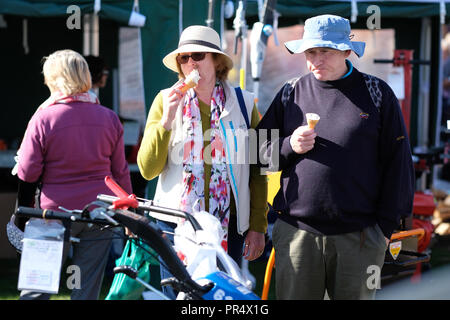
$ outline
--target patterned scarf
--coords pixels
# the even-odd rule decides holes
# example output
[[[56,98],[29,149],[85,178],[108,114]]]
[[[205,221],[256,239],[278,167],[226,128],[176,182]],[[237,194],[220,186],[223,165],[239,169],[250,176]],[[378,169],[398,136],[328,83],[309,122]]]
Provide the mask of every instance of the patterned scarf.
[[[99,101],[97,97],[93,92],[89,91],[83,93],[79,93],[74,95],[66,95],[61,92],[57,91],[52,94],[47,100],[38,107],[37,111],[48,107],[55,104],[62,104],[74,102],[85,102],[99,104]]]
[[[183,110],[183,143],[184,147],[183,158],[183,182],[184,188],[181,199],[181,210],[192,213],[194,204],[199,205],[201,210],[205,210],[204,177],[203,144],[203,135],[199,104],[197,96],[193,89],[189,89],[186,95]],[[211,131],[210,145],[211,149],[211,177],[209,183],[209,213],[218,218],[221,223],[224,234],[221,244],[225,251],[227,249],[228,227],[229,222],[230,190],[230,183],[227,172],[226,163],[226,158],[219,128],[219,121],[220,115],[225,106],[225,99],[223,87],[219,84],[214,88],[211,100]]]

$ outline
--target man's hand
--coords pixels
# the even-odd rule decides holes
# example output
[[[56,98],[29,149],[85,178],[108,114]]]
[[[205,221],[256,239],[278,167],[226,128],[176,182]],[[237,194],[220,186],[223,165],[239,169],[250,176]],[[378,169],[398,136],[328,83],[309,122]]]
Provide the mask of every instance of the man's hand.
[[[386,245],[387,246],[389,246],[390,241],[391,240],[385,237]]]
[[[305,126],[301,126],[296,129],[291,136],[290,140],[290,144],[293,150],[298,154],[302,154],[307,152],[314,148],[315,138],[318,135],[314,131],[314,129],[310,129],[306,124]]]

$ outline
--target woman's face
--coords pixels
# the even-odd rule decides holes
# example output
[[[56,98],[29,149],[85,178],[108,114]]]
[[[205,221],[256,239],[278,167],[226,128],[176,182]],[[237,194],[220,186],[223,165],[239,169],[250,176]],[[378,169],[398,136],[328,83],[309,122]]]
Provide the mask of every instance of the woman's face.
[[[189,57],[187,62],[183,64],[180,64],[181,69],[185,77],[194,69],[198,70],[200,76],[200,80],[197,88],[200,87],[200,88],[206,84],[215,83],[216,79],[215,63],[213,57],[212,53],[205,53],[204,59],[197,61]],[[185,53],[178,54],[181,56],[191,56],[193,52],[189,52]]]

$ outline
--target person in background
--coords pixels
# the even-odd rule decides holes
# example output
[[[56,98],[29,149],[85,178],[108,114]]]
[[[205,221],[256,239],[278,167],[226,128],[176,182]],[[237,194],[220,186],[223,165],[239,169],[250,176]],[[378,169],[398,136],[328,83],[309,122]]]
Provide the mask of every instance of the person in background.
[[[93,95],[97,96],[97,99],[100,96],[99,89],[104,88],[106,85],[109,75],[109,69],[103,58],[99,56],[89,55],[84,57],[88,65],[91,76],[92,82],[92,86],[89,92]],[[122,253],[124,246],[124,240],[118,237],[112,240],[112,243],[106,267],[105,272],[106,277],[110,278],[114,277],[113,269],[116,265],[115,264],[116,259],[119,258]],[[128,162],[129,155],[131,151],[132,147],[125,145],[125,156]],[[126,119],[119,116],[120,120],[123,126]],[[124,231],[117,229],[116,231],[118,234]]]
[[[94,90],[105,87],[109,76],[109,70],[103,58],[97,56],[89,55],[84,57],[88,64],[91,75],[92,82],[92,86],[91,90]]]
[[[129,170],[124,156],[123,128],[117,115],[111,110],[99,104],[97,98],[88,93],[91,86],[91,78],[86,60],[78,53],[71,50],[59,50],[46,57],[43,68],[45,82],[52,96],[43,103],[29,121],[22,143],[18,152],[17,175],[23,188],[19,189],[18,206],[34,206],[34,190],[28,186],[40,184],[39,208],[62,211],[58,207],[69,209],[82,209],[96,198],[99,193],[113,195],[104,182],[105,176],[112,176],[127,192],[132,193]],[[81,285],[79,289],[73,289],[71,299],[89,300],[98,299],[111,241],[105,239],[105,233],[98,226],[81,223],[72,223],[70,231],[72,237],[79,238],[81,242],[72,244],[73,251],[72,264],[79,266],[81,273]],[[22,290],[20,299],[49,299],[49,294]],[[65,243],[63,254],[63,264],[68,254],[69,245]]]
[[[450,34],[448,31],[445,36],[441,42],[442,53],[443,59],[443,77],[442,100],[442,111],[441,122],[440,124],[442,128],[447,128],[447,121],[450,120]],[[445,180],[450,181],[450,162],[448,158],[444,157],[444,163],[441,170],[441,178]],[[450,151],[450,145],[449,134],[441,131],[441,139],[445,144],[445,151],[443,156],[449,156]]]
[[[305,20],[303,39],[286,42],[285,46],[291,54],[304,53],[309,73],[286,83],[276,96],[257,127],[259,131],[278,130],[278,138],[270,135],[262,143],[263,148],[260,154],[260,165],[275,171],[281,170],[280,188],[273,201],[273,208],[279,214],[274,226],[272,239],[275,251],[276,293],[278,299],[323,299],[326,291],[330,299],[373,299],[380,279],[369,285],[368,281],[374,267],[382,268],[387,247],[392,233],[399,226],[400,218],[409,216],[412,212],[415,182],[410,145],[399,103],[390,87],[382,80],[356,70],[348,58],[352,51],[359,57],[363,55],[365,46],[363,42],[351,41],[350,24],[347,19],[332,15],[321,15]],[[321,118],[315,126],[308,126],[306,117],[308,113],[314,113]]]
[[[234,160],[236,155],[248,155],[250,151],[244,140],[234,136],[237,128],[246,134],[249,130],[244,116],[248,116],[251,128],[255,128],[259,120],[259,116],[252,93],[242,90],[243,100],[240,107],[236,91],[227,81],[227,76],[233,65],[231,58],[221,50],[219,34],[214,30],[204,26],[190,26],[182,32],[177,49],[166,55],[163,61],[165,66],[179,75],[180,81],[171,88],[163,90],[156,96],[150,109],[137,161],[142,176],[148,180],[159,177],[154,198],[155,204],[192,213],[194,204],[199,203],[199,209],[209,212],[219,219],[225,235],[222,244],[232,258],[239,263],[243,254],[247,260],[253,260],[259,257],[264,249],[267,224],[267,180],[256,165],[250,165],[248,160],[238,163]],[[194,69],[198,71],[200,78],[197,86],[184,92],[177,88]],[[174,224],[158,221],[162,229],[173,232]],[[166,278],[171,275],[163,268],[161,278]],[[174,298],[174,293],[165,287],[165,293]]]

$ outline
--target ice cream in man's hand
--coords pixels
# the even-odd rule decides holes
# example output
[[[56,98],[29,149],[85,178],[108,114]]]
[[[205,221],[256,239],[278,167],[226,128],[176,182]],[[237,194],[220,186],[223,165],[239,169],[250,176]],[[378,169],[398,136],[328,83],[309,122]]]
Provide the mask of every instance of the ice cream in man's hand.
[[[309,128],[314,129],[314,128],[319,121],[320,120],[320,116],[318,114],[314,113],[306,113],[306,117]]]

